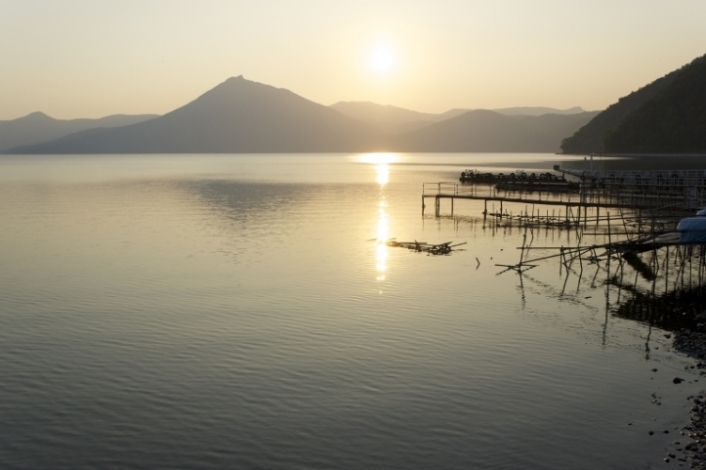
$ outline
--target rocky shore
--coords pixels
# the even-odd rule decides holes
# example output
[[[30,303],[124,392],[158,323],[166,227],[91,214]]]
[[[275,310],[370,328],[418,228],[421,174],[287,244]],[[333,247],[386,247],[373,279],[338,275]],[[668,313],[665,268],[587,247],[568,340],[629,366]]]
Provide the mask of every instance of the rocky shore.
[[[690,468],[706,470],[706,391],[696,396],[690,396],[686,398],[693,402],[690,421],[681,431],[682,436],[687,436],[691,440],[682,447],[676,442],[676,450],[684,454],[680,456],[674,453],[670,453],[664,459],[666,463],[675,460],[683,466],[683,462],[688,463]],[[706,375],[706,334],[704,330],[704,325],[700,324],[698,330],[685,329],[675,336],[673,344],[675,350],[695,358],[698,362],[694,367],[699,369],[701,375]],[[675,377],[674,384],[680,383],[682,379]]]

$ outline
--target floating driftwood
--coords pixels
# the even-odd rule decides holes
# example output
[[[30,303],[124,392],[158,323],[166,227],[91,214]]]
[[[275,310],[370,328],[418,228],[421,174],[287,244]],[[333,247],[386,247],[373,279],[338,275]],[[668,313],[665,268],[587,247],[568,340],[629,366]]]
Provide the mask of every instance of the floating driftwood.
[[[432,255],[445,255],[451,253],[455,248],[466,244],[468,242],[463,242],[452,245],[452,242],[447,242],[439,244],[432,244],[425,242],[420,242],[416,241],[410,242],[399,242],[393,239],[391,239],[385,242],[386,245],[392,247],[402,247],[418,252],[425,252]]]

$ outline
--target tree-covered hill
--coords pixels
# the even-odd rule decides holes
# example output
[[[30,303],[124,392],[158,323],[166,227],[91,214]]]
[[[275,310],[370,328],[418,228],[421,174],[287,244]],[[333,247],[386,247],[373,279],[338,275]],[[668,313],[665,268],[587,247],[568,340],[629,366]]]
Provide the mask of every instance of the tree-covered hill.
[[[614,153],[706,153],[706,55],[695,60],[679,72],[668,86],[663,89],[651,100],[647,102],[624,119],[613,132],[609,132],[604,142],[604,151]]]
[[[632,93],[622,98],[602,112],[571,136],[563,140],[561,146],[563,152],[571,154],[585,154],[596,153],[605,151],[604,141],[607,135],[614,133],[625,119],[644,105],[652,100],[661,92],[669,87],[679,75],[687,71],[704,58],[702,57],[687,65],[662,77]],[[706,82],[702,82],[701,92],[703,93]]]

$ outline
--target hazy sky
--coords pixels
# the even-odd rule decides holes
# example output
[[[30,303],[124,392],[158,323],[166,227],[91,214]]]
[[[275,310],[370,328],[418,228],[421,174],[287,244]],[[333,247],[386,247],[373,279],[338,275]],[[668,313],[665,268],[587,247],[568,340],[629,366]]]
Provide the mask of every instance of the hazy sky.
[[[12,119],[39,110],[57,118],[99,117],[111,114],[164,113],[181,106],[231,76],[243,75],[248,79],[287,89],[326,106],[339,101],[370,101],[437,113],[453,108],[494,108],[514,106],[535,106],[603,108],[632,91],[706,53],[706,0],[192,0],[0,0],[0,119]]]

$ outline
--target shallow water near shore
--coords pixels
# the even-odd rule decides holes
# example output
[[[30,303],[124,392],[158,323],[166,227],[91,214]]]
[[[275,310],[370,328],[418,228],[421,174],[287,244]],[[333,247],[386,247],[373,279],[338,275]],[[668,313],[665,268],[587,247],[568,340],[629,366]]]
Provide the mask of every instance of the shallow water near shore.
[[[690,403],[684,398],[701,390],[698,374],[685,370],[693,361],[673,352],[666,331],[613,315],[616,297],[588,265],[582,278],[561,273],[557,262],[548,261],[521,277],[496,265],[517,263],[524,232],[518,229],[492,230],[479,221],[483,202],[458,204],[454,211],[468,218],[421,216],[422,183],[456,180],[463,169],[483,166],[485,171],[547,171],[567,158],[548,154],[335,154],[299,155],[0,156],[0,182],[0,464],[5,468],[391,468],[470,468],[537,469],[653,468],[681,439],[677,430],[687,422]],[[428,256],[375,242],[387,240],[468,243],[449,256]],[[532,234],[537,245],[554,246],[571,242],[567,232],[543,231]],[[673,385],[675,375],[687,380]]]

